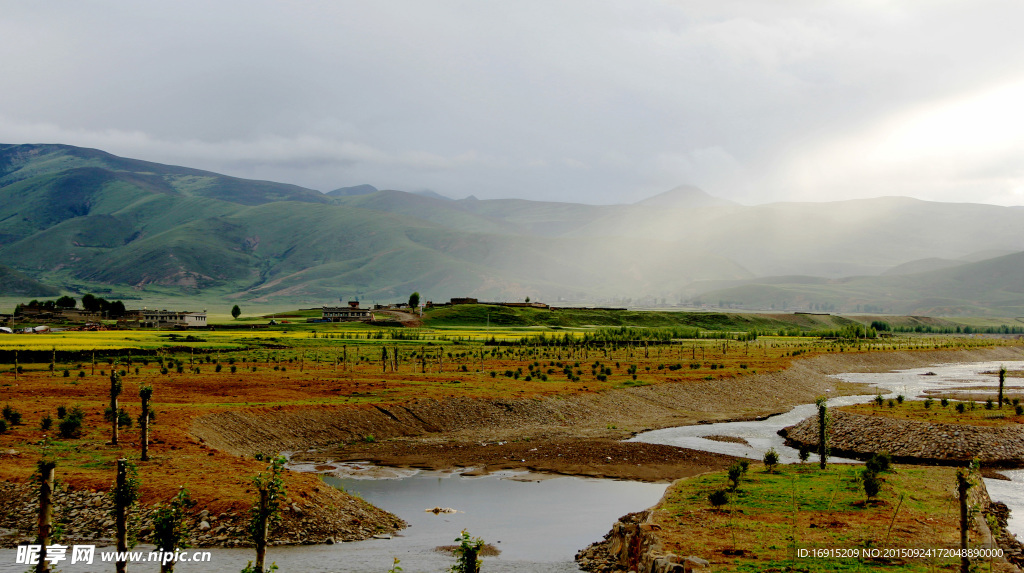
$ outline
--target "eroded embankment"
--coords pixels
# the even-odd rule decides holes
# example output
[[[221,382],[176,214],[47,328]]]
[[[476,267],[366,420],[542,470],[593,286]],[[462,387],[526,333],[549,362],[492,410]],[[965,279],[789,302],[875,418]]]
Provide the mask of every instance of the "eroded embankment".
[[[455,398],[443,400],[413,400],[405,403],[355,407],[342,406],[253,408],[220,412],[195,419],[191,432],[211,447],[240,455],[343,446],[351,442],[397,438],[414,438],[427,441],[446,440],[481,441],[513,440],[528,437],[621,437],[641,430],[742,418],[754,418],[784,411],[798,404],[811,402],[827,390],[834,394],[872,393],[868,388],[844,383],[828,375],[844,372],[882,372],[899,368],[918,367],[936,363],[1023,359],[1024,352],[1018,347],[997,347],[985,349],[924,352],[892,352],[828,354],[797,361],[786,371],[706,381],[662,384],[603,392],[551,397],[498,400]]]
[[[986,466],[1017,467],[1024,465],[1024,429],[1017,427],[987,427],[962,424],[945,424],[871,416],[839,411],[830,412],[829,437],[828,444],[834,455],[858,458],[866,458],[879,451],[887,451],[897,461],[909,463],[940,464],[962,464],[976,458]],[[815,416],[783,430],[787,445],[797,448],[807,446],[814,452],[818,444],[818,422]]]

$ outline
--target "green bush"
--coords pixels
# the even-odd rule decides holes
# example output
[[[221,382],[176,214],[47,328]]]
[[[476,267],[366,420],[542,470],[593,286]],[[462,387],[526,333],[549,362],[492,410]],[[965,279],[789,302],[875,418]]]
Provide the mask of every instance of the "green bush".
[[[876,497],[880,490],[882,482],[877,473],[866,467],[861,474],[861,479],[865,493],[868,499],[872,499]]]
[[[70,411],[58,425],[58,435],[62,438],[70,439],[71,438],[77,438],[81,436],[81,430],[84,418],[84,412],[77,406]]]
[[[725,505],[729,502],[729,496],[726,490],[716,490],[708,495],[708,500],[714,508],[718,508]]]
[[[763,460],[765,467],[765,472],[772,473],[779,462],[779,454],[774,448],[770,448],[764,455]]]
[[[962,402],[958,402],[955,407],[957,413],[963,414],[965,411],[965,404]]]
[[[866,463],[866,468],[871,471],[877,473],[886,472],[890,470],[892,461],[891,455],[887,451],[882,451],[874,454]]]

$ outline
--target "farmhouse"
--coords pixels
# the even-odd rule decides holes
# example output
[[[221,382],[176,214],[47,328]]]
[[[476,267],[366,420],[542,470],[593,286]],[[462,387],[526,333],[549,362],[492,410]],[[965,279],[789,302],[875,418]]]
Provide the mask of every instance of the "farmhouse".
[[[372,321],[372,314],[370,309],[365,309],[359,308],[359,301],[349,301],[347,307],[330,307],[326,306],[322,307],[322,321],[333,322],[358,321]]]
[[[149,310],[145,309],[140,311],[131,311],[139,316],[139,326],[145,328],[163,328],[170,327],[175,328],[186,327],[207,327],[207,316],[205,311],[201,312],[156,310]]]

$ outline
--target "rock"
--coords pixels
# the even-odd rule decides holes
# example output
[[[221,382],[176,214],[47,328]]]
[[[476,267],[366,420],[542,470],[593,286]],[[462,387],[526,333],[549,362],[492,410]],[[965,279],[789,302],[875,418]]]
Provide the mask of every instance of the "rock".
[[[205,520],[202,520],[197,528],[201,531],[206,531],[211,529],[211,526],[209,522]]]

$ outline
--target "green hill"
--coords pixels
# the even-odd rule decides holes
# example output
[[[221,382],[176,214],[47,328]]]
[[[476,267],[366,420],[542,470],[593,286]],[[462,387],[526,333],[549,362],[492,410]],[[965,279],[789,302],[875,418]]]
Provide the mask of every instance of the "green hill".
[[[716,199],[693,187],[681,187],[633,205],[595,205],[519,200],[451,200],[434,194],[376,190],[367,184],[326,194],[292,185],[241,179],[205,171],[118,157],[98,150],[61,145],[0,145],[0,262],[40,288],[100,292],[123,297],[195,295],[280,303],[321,304],[350,299],[393,301],[418,290],[424,298],[442,301],[454,296],[475,296],[482,299],[596,302],[613,305],[664,305],[696,300],[709,305],[961,314],[1021,314],[1020,276],[976,261],[980,254],[1024,251],[1024,209],[981,205],[946,204],[894,198],[824,203],[785,203],[748,207]],[[1013,255],[996,265],[1019,269],[1020,261]],[[965,261],[946,269],[947,261]]]
[[[44,285],[39,282],[34,280],[19,272],[2,265],[0,265],[0,296],[48,297],[59,296],[60,292],[58,289]]]

